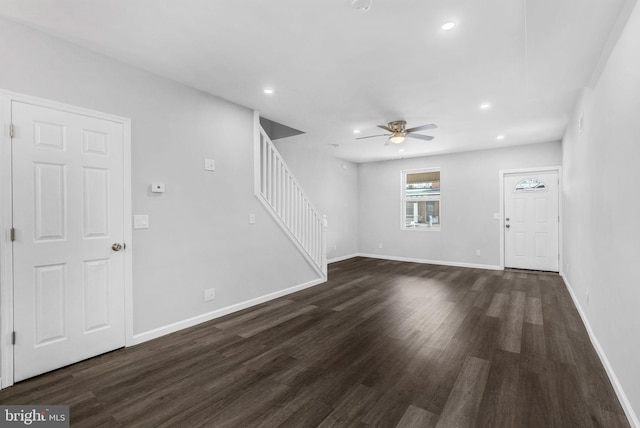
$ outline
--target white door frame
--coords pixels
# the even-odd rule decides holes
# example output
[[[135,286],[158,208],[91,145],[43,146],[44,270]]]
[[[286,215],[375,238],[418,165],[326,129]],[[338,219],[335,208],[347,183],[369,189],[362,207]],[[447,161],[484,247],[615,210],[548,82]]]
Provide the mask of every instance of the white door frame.
[[[559,264],[559,273],[561,273],[563,264],[562,245],[562,223],[563,219],[562,210],[562,186],[563,182],[562,175],[562,166],[552,166],[548,167],[527,168],[517,169],[508,169],[499,171],[499,190],[500,212],[500,269],[505,270],[505,247],[504,206],[504,179],[506,174],[523,174],[552,171],[557,172],[559,181],[558,186],[558,211],[560,219],[559,223],[558,238]]]
[[[131,168],[131,123],[130,119],[44,99],[16,93],[0,89],[0,123],[3,127],[0,136],[0,390],[14,384],[14,367],[12,338],[14,314],[13,307],[13,252],[9,232],[12,225],[12,175],[10,125],[12,100],[111,121],[122,124],[124,132],[123,147],[124,166],[123,171],[124,201],[123,205],[124,227],[124,239],[127,247],[124,253],[125,319],[125,346],[134,345],[133,332],[133,310],[132,239]]]

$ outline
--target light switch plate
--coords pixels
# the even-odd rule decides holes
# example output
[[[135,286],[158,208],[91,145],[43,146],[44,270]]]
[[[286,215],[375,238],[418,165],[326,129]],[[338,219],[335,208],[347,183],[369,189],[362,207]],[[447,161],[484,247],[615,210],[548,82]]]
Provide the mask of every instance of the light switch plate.
[[[149,216],[147,215],[134,215],[134,221],[133,228],[136,229],[145,229],[149,228]]]
[[[215,160],[213,159],[205,158],[204,169],[207,171],[215,171]]]

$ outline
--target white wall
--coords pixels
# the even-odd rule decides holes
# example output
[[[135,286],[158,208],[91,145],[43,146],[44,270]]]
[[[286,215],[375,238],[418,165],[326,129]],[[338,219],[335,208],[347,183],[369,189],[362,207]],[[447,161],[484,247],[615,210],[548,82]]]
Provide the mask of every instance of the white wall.
[[[356,165],[296,149],[294,139],[278,141],[278,147],[320,210],[329,215],[328,247],[330,259],[356,252],[451,262],[499,265],[499,222],[492,217],[499,209],[498,170],[555,165],[564,157],[564,272],[636,413],[640,412],[640,370],[637,362],[640,351],[639,273],[635,264],[640,260],[640,201],[635,192],[640,179],[640,73],[640,13],[637,8],[593,91],[586,90],[566,134],[561,157],[559,142],[493,150]],[[132,118],[133,212],[150,214],[151,229],[134,231],[134,332],[139,333],[317,278],[252,194],[252,111],[128,66],[0,18],[0,88]],[[420,232],[400,231],[400,170],[439,166],[442,170],[442,232]],[[147,189],[151,181],[165,181],[168,191],[162,196],[151,195]],[[217,171],[211,174],[201,171],[204,156],[217,160]],[[217,288],[217,300],[203,303],[201,290],[213,286]],[[585,132],[578,137],[575,122],[580,113],[585,114]],[[257,225],[248,225],[247,214],[257,213]],[[482,251],[482,257],[475,257],[476,248]]]
[[[327,154],[322,148],[325,144],[315,142],[306,134],[273,141],[277,148],[315,205],[322,214],[326,214],[328,219],[327,240],[327,256],[329,260],[352,255],[358,252],[358,164],[338,159]]]
[[[499,170],[507,169],[554,166],[561,164],[561,148],[559,142],[553,142],[508,148],[360,164],[359,169],[359,206],[358,210],[359,238],[359,249],[361,253],[450,263],[495,266],[500,265],[500,222],[492,217],[494,213],[499,213]],[[401,230],[401,171],[407,169],[430,168],[441,167],[441,231],[419,231]],[[481,256],[475,256],[476,249],[481,251]]]
[[[134,284],[134,333],[141,333],[253,298],[316,279],[317,275],[282,232],[253,195],[253,114],[250,110],[148,73],[6,20],[0,20],[0,88],[132,118],[132,177],[134,213],[150,215],[150,230],[134,230],[133,240]],[[151,194],[148,189],[152,181],[166,182],[166,193],[162,195]],[[217,169],[213,174],[202,171],[204,157],[215,158]],[[216,301],[203,302],[203,289],[216,287]],[[257,223],[252,226],[248,224],[248,213],[256,213]]]
[[[593,333],[602,348],[619,384],[633,410],[636,426],[640,426],[637,417],[640,413],[640,274],[638,267],[640,259],[640,200],[638,189],[640,176],[640,8],[637,6],[593,89],[585,89],[568,126],[563,142],[564,190],[563,194],[564,224],[564,274]],[[578,123],[580,115],[584,115],[584,132],[579,136]]]

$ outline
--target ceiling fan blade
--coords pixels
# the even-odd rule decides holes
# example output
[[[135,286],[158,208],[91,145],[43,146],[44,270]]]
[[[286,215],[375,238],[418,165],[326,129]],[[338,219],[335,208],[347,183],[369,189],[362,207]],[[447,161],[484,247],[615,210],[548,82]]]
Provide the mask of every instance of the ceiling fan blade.
[[[428,125],[424,125],[411,128],[410,128],[404,131],[408,133],[419,131],[433,129],[437,128],[438,127],[434,124],[426,124]]]
[[[393,134],[380,134],[378,135],[373,135],[371,136],[359,137],[355,139],[358,140],[370,138],[385,136],[389,136]]]
[[[387,126],[383,125],[376,125],[376,126],[389,132],[394,133],[395,131]]]
[[[407,134],[407,137],[410,138],[414,138],[423,140],[428,141],[432,140],[435,138],[432,136],[419,134],[415,134],[411,133],[412,134]]]

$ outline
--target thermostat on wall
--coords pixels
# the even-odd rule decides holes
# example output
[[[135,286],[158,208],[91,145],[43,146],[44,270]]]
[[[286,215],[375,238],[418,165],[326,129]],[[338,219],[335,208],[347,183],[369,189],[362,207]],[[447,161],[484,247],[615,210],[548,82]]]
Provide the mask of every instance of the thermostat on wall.
[[[151,192],[156,193],[164,193],[165,191],[165,183],[155,182],[151,184]]]

